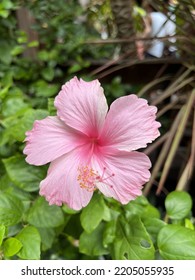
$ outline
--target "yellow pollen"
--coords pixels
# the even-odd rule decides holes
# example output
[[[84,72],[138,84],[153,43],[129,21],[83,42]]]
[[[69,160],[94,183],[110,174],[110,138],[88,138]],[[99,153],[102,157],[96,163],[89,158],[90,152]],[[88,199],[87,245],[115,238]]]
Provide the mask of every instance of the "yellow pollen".
[[[80,187],[87,190],[88,191],[95,191],[96,189],[96,183],[98,182],[98,178],[99,178],[98,172],[94,171],[94,169],[88,166],[83,166],[85,167],[79,167],[78,170],[79,174],[77,178],[77,180],[79,183]]]
[[[77,181],[79,182],[79,186],[83,189],[87,189],[86,190],[91,192],[96,190],[97,188],[97,184],[100,182],[105,184],[111,188],[114,186],[107,184],[106,180],[110,178],[115,176],[115,174],[113,172],[112,174],[107,176],[108,177],[103,176],[105,175],[106,168],[104,166],[102,175],[100,177],[99,173],[92,168],[86,165],[87,166],[82,166],[78,168],[79,175],[78,173]]]

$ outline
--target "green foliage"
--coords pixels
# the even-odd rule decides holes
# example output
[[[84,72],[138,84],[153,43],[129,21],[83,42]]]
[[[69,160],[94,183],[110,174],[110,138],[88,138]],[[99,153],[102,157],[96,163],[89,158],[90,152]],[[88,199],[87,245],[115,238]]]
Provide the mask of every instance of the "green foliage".
[[[152,218],[148,217],[143,220],[144,225],[152,240],[155,246],[156,246],[158,234],[162,227],[163,228],[166,224],[166,223],[160,219],[156,218]]]
[[[165,206],[167,211],[168,216],[172,219],[182,219],[189,215],[192,207],[192,201],[191,197],[188,193],[181,191],[174,191],[168,195],[165,202]]]
[[[5,226],[9,226],[14,225],[21,221],[23,213],[23,205],[21,201],[16,197],[13,195],[0,192],[0,224]]]
[[[185,214],[182,218],[180,217],[180,225],[168,224],[160,219],[159,211],[147,211],[150,207],[154,208],[145,197],[140,197],[126,205],[121,207],[116,201],[104,199],[102,195],[96,193],[88,206],[81,211],[74,211],[64,206],[62,209],[56,206],[49,206],[45,199],[41,197],[36,198],[31,207],[24,207],[22,202],[15,196],[11,194],[2,193],[0,203],[2,216],[1,214],[0,238],[1,250],[5,258],[10,258],[13,256],[17,256],[22,259],[39,259],[41,250],[47,255],[48,250],[54,250],[54,241],[58,244],[55,248],[61,247],[65,241],[66,246],[62,250],[68,250],[69,254],[74,251],[74,258],[98,258],[103,256],[113,259],[136,259],[140,260],[156,258],[156,253],[158,250],[162,259],[195,259],[195,234],[194,229],[189,227],[190,220],[186,223]],[[178,198],[178,192],[172,192],[167,198],[168,202],[171,196],[176,202]],[[13,231],[10,226],[19,225],[21,221],[28,224],[23,227],[19,226]],[[178,220],[176,215],[176,219],[172,218],[173,222]],[[184,201],[186,197],[184,193]],[[57,237],[61,234],[61,238]],[[59,254],[56,258],[60,258]],[[14,209],[13,213],[11,207]]]
[[[29,192],[37,190],[39,186],[40,181],[44,178],[45,174],[45,171],[42,167],[41,169],[37,167],[29,165],[27,165],[25,161],[23,156],[17,155],[3,160],[4,165],[6,169],[7,173],[14,184],[20,188]]]
[[[90,233],[96,229],[96,228],[102,220],[109,221],[110,219],[110,213],[109,209],[106,205],[104,200],[102,196],[98,194],[95,194],[92,199],[90,204],[85,208],[83,210],[81,214],[81,224],[84,229],[86,232]]]
[[[119,217],[117,226],[116,237],[114,240],[113,249],[113,255],[114,259],[123,259],[121,260],[130,259],[138,260],[143,259],[154,259],[154,248],[151,240],[149,235],[146,230],[140,218],[141,217],[135,216],[130,217],[128,220],[123,217]]]
[[[21,242],[17,239],[12,237],[7,239],[6,240],[3,245],[3,252],[5,256],[6,257],[10,257],[18,253],[22,247],[23,246]]]
[[[123,206],[111,199],[106,198],[96,191],[91,201],[81,212],[70,209],[65,205],[61,207],[50,206],[44,198],[39,196],[39,183],[46,177],[47,167],[38,167],[27,164],[23,153],[25,133],[31,129],[35,120],[42,119],[50,115],[56,115],[56,109],[54,105],[54,99],[61,86],[73,74],[78,74],[90,65],[90,60],[98,60],[110,56],[113,50],[113,46],[96,47],[84,44],[87,39],[98,38],[101,25],[94,27],[98,17],[91,6],[85,12],[76,1],[68,1],[64,5],[64,0],[56,1],[26,1],[25,5],[31,12],[35,19],[35,23],[32,28],[38,33],[39,42],[35,40],[29,41],[28,34],[23,30],[19,30],[15,13],[21,6],[24,1],[3,0],[0,4],[0,120],[0,256],[4,259],[136,259],[156,259],[158,254],[163,259],[195,259],[194,226],[194,220],[192,212],[192,200],[188,193],[174,191],[168,195],[165,201],[165,218],[163,211],[143,196]],[[109,102],[131,91],[132,87],[128,85],[122,85],[120,77],[115,77],[112,82],[104,86]],[[96,4],[96,13],[100,7],[100,13],[104,19],[110,20],[108,0],[105,5]],[[36,48],[36,57],[26,56],[26,52],[32,48]],[[88,17],[84,23],[80,19],[87,13]]]
[[[0,225],[0,246],[1,246],[5,233],[5,229],[6,229],[4,225]]]
[[[54,228],[59,226],[63,224],[64,222],[64,218],[62,210],[58,207],[54,205],[53,206],[49,206],[49,205],[45,200],[44,198],[40,197],[34,202],[34,203],[32,207],[30,209],[28,213],[27,220],[29,223],[37,227],[42,228]]]
[[[166,226],[160,230],[158,237],[158,243],[159,251],[161,255],[164,259],[171,260],[194,260],[195,258],[195,231],[186,228],[179,225],[168,225]]]
[[[22,244],[22,248],[21,249],[17,254],[21,259],[31,259],[33,260],[40,259],[40,250],[41,240],[40,235],[38,231],[35,227],[31,226],[27,226],[22,229],[16,237],[21,243]]]
[[[81,253],[92,256],[97,256],[106,255],[109,253],[108,249],[103,246],[102,242],[104,230],[104,225],[102,222],[97,228],[90,233],[84,232],[81,234],[80,239],[79,248]]]

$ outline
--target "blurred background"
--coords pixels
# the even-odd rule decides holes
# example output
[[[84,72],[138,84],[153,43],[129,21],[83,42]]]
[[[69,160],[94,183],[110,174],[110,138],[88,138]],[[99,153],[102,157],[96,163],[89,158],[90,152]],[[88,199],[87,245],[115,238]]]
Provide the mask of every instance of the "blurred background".
[[[118,97],[132,93],[147,99],[150,104],[158,107],[157,118],[162,124],[160,137],[143,151],[150,157],[153,164],[151,181],[144,187],[144,193],[154,205],[163,211],[164,199],[169,192],[175,190],[185,190],[190,194],[195,203],[195,174],[194,170],[195,154],[195,93],[194,89],[195,81],[195,4],[194,0],[166,1],[93,0],[0,0],[0,158],[0,191],[14,190],[15,194],[23,201],[28,201],[37,196],[39,182],[46,175],[46,167],[38,168],[26,165],[23,154],[25,132],[31,128],[34,120],[43,118],[49,115],[55,115],[53,101],[62,84],[75,75],[86,80],[99,79],[103,86],[109,104]]]

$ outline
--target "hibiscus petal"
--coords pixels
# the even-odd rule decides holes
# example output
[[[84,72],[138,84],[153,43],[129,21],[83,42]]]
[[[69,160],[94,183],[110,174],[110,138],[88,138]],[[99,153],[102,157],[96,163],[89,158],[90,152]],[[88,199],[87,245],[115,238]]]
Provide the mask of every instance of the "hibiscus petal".
[[[26,146],[23,152],[27,155],[26,160],[28,163],[36,165],[42,165],[52,161],[64,154],[70,151],[76,147],[82,144],[83,140],[82,136],[77,133],[72,129],[66,125],[57,117],[47,117],[46,119],[40,120],[35,121],[33,128],[31,131],[26,132]]]
[[[148,181],[150,177],[150,173],[148,169],[152,166],[149,159],[144,153],[136,152],[117,151],[111,155],[107,155],[101,163],[95,163],[95,169],[100,173],[103,168],[100,182],[96,184],[98,188],[106,197],[112,197],[117,200],[123,204],[125,204],[134,199],[138,196],[142,194],[141,190],[144,184]]]
[[[140,148],[146,147],[146,143],[150,143],[160,135],[158,129],[160,126],[159,122],[155,121],[157,108],[153,106],[148,106],[146,99],[139,98],[135,95],[128,95],[130,96],[121,97],[114,101],[111,106],[106,118],[105,125],[102,131],[101,135],[101,139],[102,145],[109,145],[121,150],[131,151]]]
[[[74,128],[90,137],[98,137],[98,131],[100,131],[103,125],[108,108],[106,100],[102,88],[97,80],[90,82],[86,82],[81,79],[80,81],[75,77],[64,85],[56,98],[54,103],[59,117],[62,120],[69,126]]]
[[[40,187],[40,195],[45,196],[50,205],[55,204],[59,206],[63,203],[67,205],[71,208],[76,210],[80,210],[81,208],[86,206],[89,202],[94,192],[87,191],[86,189],[80,187],[78,179],[78,169],[81,164],[80,157],[79,149],[75,149],[75,150],[57,159],[51,163],[49,168],[47,177],[41,182]]]

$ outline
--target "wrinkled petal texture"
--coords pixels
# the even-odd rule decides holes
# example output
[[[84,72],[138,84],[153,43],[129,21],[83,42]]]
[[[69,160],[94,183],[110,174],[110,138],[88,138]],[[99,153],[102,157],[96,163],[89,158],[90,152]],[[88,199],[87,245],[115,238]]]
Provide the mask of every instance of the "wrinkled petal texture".
[[[150,143],[160,135],[158,129],[160,126],[159,122],[155,121],[157,108],[154,106],[149,106],[146,100],[139,98],[135,95],[131,95],[118,98],[113,102],[107,115],[104,127],[101,134],[101,141],[102,145],[109,145],[116,148],[120,150],[132,151],[141,148],[146,147],[147,143]]]
[[[114,198],[123,204],[125,204],[134,199],[141,194],[141,190],[144,184],[149,180],[150,176],[149,168],[151,167],[151,163],[149,159],[145,154],[140,152],[135,152],[117,151],[111,155],[107,155],[104,159],[104,162],[94,163],[95,167],[99,173],[103,170],[102,182],[97,184],[98,188],[105,196]]]
[[[23,152],[27,155],[26,160],[28,163],[36,165],[42,165],[52,161],[56,159],[62,155],[72,150],[76,147],[83,144],[83,139],[82,135],[80,135],[73,129],[67,126],[57,117],[47,117],[46,119],[40,120],[35,121],[33,128],[31,131],[26,132],[26,146]]]
[[[29,164],[42,165],[51,162],[46,178],[40,183],[40,195],[44,196],[50,204],[62,205],[63,203],[67,205],[72,209],[79,210],[88,204],[92,196],[95,189],[99,189],[105,196],[114,198],[123,204],[125,204],[134,199],[141,194],[142,187],[150,179],[150,174],[149,170],[151,166],[150,159],[143,153],[137,152],[133,150],[145,147],[159,136],[159,131],[160,123],[156,121],[156,107],[148,105],[146,100],[139,98],[135,95],[124,96],[119,98],[112,103],[109,112],[106,100],[103,91],[98,81],[86,82],[75,77],[65,84],[55,99],[54,103],[57,110],[57,116],[48,117],[42,120],[35,121],[32,130],[26,133],[26,146],[23,153],[27,155],[26,160]]]
[[[58,117],[71,127],[81,132],[90,137],[97,137],[98,133],[101,129],[104,123],[108,108],[106,100],[102,88],[97,80],[90,82],[86,82],[81,79],[80,81],[75,77],[65,84],[62,88],[55,100],[54,104],[57,109]]]
[[[40,195],[45,196],[46,200],[48,201],[50,205],[54,204],[59,206],[63,203],[67,205],[72,209],[79,210],[87,205],[92,197],[93,193],[81,188],[77,179],[78,177],[78,166],[82,165],[80,157],[80,151],[81,150],[77,149],[57,159],[51,163],[49,168],[47,177],[41,182],[40,187]]]

